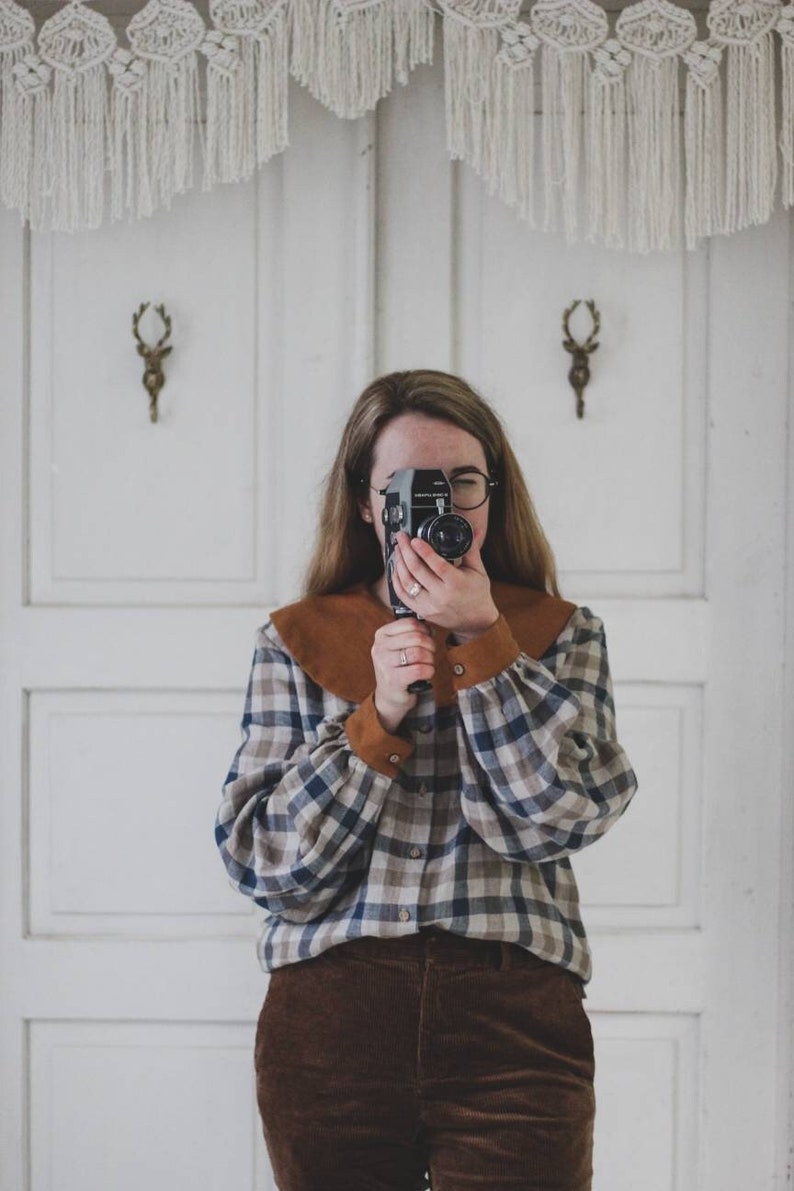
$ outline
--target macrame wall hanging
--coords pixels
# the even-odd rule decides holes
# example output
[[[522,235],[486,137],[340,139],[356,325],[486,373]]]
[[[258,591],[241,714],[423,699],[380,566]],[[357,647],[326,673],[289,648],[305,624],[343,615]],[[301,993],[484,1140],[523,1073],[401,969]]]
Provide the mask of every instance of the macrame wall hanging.
[[[782,205],[794,206],[794,5],[772,0],[712,0],[701,41],[692,12],[667,0],[637,0],[612,18],[589,0],[395,0],[209,0],[209,25],[190,0],[151,0],[126,24],[124,48],[109,20],[84,0],[69,0],[37,29],[29,11],[16,0],[0,0],[0,199],[35,230],[75,231],[112,220],[146,217],[192,186],[241,181],[288,146],[287,91],[290,74],[339,117],[355,119],[371,109],[418,64],[432,62],[435,14],[442,17],[447,145],[451,158],[465,160],[531,227],[561,228],[569,244],[582,238],[639,253],[696,247],[699,239],[766,222],[773,211],[779,181]],[[541,99],[536,126],[536,74]],[[782,101],[776,111],[777,71]]]

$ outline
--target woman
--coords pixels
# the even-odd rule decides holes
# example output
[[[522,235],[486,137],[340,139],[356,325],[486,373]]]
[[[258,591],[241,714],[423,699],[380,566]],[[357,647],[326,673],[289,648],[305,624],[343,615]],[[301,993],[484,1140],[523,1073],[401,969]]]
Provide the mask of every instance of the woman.
[[[227,777],[216,825],[216,840],[233,885],[268,911],[258,956],[270,979],[254,1045],[258,1103],[273,1171],[280,1191],[410,1191],[430,1186],[436,1191],[586,1191],[591,1187],[594,1057],[589,1021],[582,1002],[592,969],[570,857],[602,836],[624,812],[638,783],[618,741],[603,622],[588,609],[561,599],[552,556],[500,420],[461,377],[423,369],[380,376],[363,391],[351,413],[327,481],[318,539],[301,600],[273,613],[258,634],[242,724],[243,740]],[[471,523],[474,543],[458,565],[439,557],[427,543],[401,532],[393,556],[394,593],[415,616],[394,618],[384,567],[383,493],[400,468],[441,468],[451,482],[455,511]],[[412,694],[407,687],[423,678],[432,688]]]

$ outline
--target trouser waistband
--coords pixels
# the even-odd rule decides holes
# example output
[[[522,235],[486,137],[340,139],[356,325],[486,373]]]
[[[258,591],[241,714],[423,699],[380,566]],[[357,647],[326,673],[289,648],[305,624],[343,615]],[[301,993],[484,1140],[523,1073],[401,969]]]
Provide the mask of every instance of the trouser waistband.
[[[550,963],[519,944],[502,940],[490,940],[460,935],[441,927],[430,925],[408,935],[393,937],[365,936],[336,945],[339,952],[373,960],[392,960],[424,962],[428,959],[440,963],[473,962],[508,970],[513,967],[542,967]]]

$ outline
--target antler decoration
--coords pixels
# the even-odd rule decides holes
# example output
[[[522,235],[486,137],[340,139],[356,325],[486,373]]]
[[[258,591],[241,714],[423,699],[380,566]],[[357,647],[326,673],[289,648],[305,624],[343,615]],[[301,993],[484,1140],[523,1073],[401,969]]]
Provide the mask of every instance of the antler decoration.
[[[165,378],[162,367],[162,361],[172,350],[172,346],[163,346],[171,333],[171,317],[166,315],[163,303],[155,307],[165,326],[165,331],[155,346],[150,346],[143,341],[139,333],[139,321],[149,305],[149,301],[140,304],[138,311],[132,315],[132,325],[134,336],[138,342],[137,351],[144,358],[146,366],[142,378],[143,383],[149,395],[149,404],[150,420],[155,423],[158,419],[157,401],[159,393],[165,382]]]
[[[584,344],[578,343],[571,335],[569,327],[569,317],[580,303],[580,300],[575,300],[563,313],[562,328],[566,336],[562,345],[573,357],[571,369],[568,374],[568,378],[576,394],[577,402],[576,409],[577,417],[582,418],[584,413],[584,389],[590,379],[588,356],[600,346],[595,340],[600,330],[600,315],[593,300],[587,300],[586,304],[593,318],[593,329]]]

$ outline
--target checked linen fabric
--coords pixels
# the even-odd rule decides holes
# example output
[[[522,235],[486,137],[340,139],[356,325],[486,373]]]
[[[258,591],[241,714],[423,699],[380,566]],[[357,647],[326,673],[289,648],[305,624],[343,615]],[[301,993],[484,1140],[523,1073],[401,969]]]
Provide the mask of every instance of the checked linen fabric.
[[[269,912],[257,948],[265,972],[303,960],[360,935],[403,937],[430,923],[464,936],[517,943],[546,960],[566,967],[586,983],[591,979],[591,960],[570,857],[599,838],[621,818],[637,788],[637,778],[616,736],[614,704],[603,621],[581,605],[539,660],[522,653],[498,673],[459,690],[451,704],[436,707],[434,691],[423,692],[400,728],[403,747],[390,777],[355,752],[347,736],[346,721],[357,714],[357,704],[323,688],[296,663],[270,618],[258,631],[241,726],[242,739],[226,778],[216,822],[216,841],[232,885]]]

